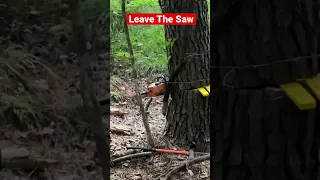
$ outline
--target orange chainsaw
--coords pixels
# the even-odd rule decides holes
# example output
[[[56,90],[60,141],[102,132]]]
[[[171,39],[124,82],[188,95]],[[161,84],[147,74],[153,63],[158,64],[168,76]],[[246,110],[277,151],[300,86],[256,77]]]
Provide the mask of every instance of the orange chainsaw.
[[[155,82],[151,84],[147,87],[147,91],[141,93],[141,96],[144,97],[154,97],[162,95],[164,95],[166,89],[166,85],[167,81],[164,77],[160,77],[158,78],[157,78],[156,82]]]

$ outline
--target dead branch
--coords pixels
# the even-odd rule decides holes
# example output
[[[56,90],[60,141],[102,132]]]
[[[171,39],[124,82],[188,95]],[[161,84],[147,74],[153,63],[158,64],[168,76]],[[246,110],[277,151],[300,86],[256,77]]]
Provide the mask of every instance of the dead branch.
[[[210,155],[204,155],[206,156],[201,156],[189,161],[187,161],[178,166],[173,169],[166,175],[165,174],[165,179],[168,180],[176,173],[186,168],[187,165],[190,166],[194,164],[200,163],[202,162],[210,159]]]
[[[49,167],[50,165],[54,165],[59,163],[59,161],[46,159],[33,157],[30,157],[28,158],[15,159],[8,161],[4,161],[2,162],[2,166],[3,168],[12,169],[19,169],[28,170],[41,169],[45,169]]]
[[[0,160],[1,164],[1,168],[14,169],[32,170],[37,169],[43,169],[47,168],[51,165],[55,165],[59,163],[59,161],[55,160],[42,158],[37,156],[33,156],[26,148],[14,147],[8,147],[0,150],[1,158]]]
[[[156,154],[158,153],[148,152],[140,152],[142,153],[137,153],[124,156],[118,158],[111,161],[111,165],[115,165],[113,164],[118,163],[124,161],[129,160],[133,158],[148,156],[151,156]]]
[[[24,78],[23,75],[22,75],[17,71],[12,66],[8,64],[3,61],[0,61],[0,63],[1,63],[7,67],[8,69],[14,73],[17,79],[23,86],[28,92],[32,93],[31,90],[32,89],[27,79]]]
[[[111,157],[116,158],[117,158],[128,155],[133,154],[139,152],[138,150],[132,149],[128,149],[130,150],[120,151],[112,155]]]
[[[130,133],[130,129],[127,129],[123,127],[119,126],[114,126],[116,127],[110,127],[110,133],[112,133],[120,135],[129,136],[131,132]]]
[[[118,108],[112,107],[110,107],[110,114],[113,115],[118,116],[122,116],[126,114],[128,114],[128,112],[122,111]]]
[[[144,108],[142,99],[137,79],[137,72],[135,66],[135,60],[132,45],[130,38],[130,36],[128,26],[126,22],[126,12],[125,8],[126,2],[125,0],[122,0],[122,13],[124,20],[124,30],[128,46],[129,50],[131,63],[132,69],[132,75],[134,80],[135,86],[136,95],[138,103],[140,107],[140,111],[142,115],[142,118],[145,129],[146,130],[148,145],[152,147],[154,146],[154,142],[152,137],[150,128],[148,122],[147,115]]]

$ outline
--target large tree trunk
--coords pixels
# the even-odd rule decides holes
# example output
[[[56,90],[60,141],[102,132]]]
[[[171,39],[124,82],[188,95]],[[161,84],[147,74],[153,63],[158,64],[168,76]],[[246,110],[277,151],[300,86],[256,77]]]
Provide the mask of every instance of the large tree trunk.
[[[201,150],[209,150],[209,117],[208,98],[204,97],[195,89],[209,84],[209,54],[210,48],[209,39],[208,16],[207,0],[190,0],[186,1],[182,0],[177,0],[175,1],[163,1],[161,5],[163,13],[197,13],[197,22],[196,26],[165,26],[166,41],[170,41],[174,40],[173,46],[168,46],[167,49],[168,56],[170,57],[169,64],[169,74],[172,74],[173,72],[181,62],[185,60],[189,61],[181,71],[176,80],[178,82],[184,82],[182,83],[175,83],[174,88],[171,95],[172,99],[169,106],[167,116],[167,125],[165,135],[171,139],[175,140],[176,143],[183,146],[193,142],[196,144],[196,149]]]
[[[314,30],[315,22],[319,22],[319,8],[307,0],[295,1],[279,0],[267,1],[263,0],[257,1],[247,0],[237,4],[235,10],[228,13],[229,22],[226,22],[223,33],[219,34],[220,39],[216,42],[220,66],[245,66],[251,64],[265,64],[261,66],[238,68],[225,68],[217,71],[216,67],[211,68],[212,76],[220,76],[220,92],[219,97],[211,97],[219,102],[211,117],[215,128],[215,148],[216,154],[213,166],[214,170],[213,175],[215,180],[241,180],[278,180],[304,179],[308,180],[320,178],[319,155],[318,151],[320,139],[319,133],[315,133],[319,127],[318,116],[318,110],[300,111],[284,93],[279,87],[280,84],[314,76],[318,73],[318,57],[311,57],[313,53],[317,54],[317,36]],[[229,2],[229,0],[219,1],[216,13]],[[281,61],[290,58],[296,59],[293,61]],[[279,62],[272,65],[267,63]]]

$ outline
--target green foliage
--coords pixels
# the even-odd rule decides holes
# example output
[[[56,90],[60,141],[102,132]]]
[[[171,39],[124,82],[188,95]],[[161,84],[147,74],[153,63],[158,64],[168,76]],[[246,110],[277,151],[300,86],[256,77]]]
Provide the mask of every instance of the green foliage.
[[[165,42],[164,27],[159,25],[160,26],[129,26],[130,37],[132,41],[134,50],[134,54],[136,58],[136,65],[138,69],[141,73],[145,75],[162,73],[166,71],[168,60],[166,53],[166,47],[170,46],[172,47],[175,41],[175,39]],[[123,30],[123,20],[121,10],[121,0],[111,0],[111,12],[110,16],[111,24],[111,64],[115,67],[119,67],[119,64],[126,69],[128,69],[130,64],[128,59],[129,55],[127,47],[127,44]],[[154,0],[132,0],[126,6],[127,13],[161,13],[161,10],[159,6],[158,1]],[[208,0],[208,7],[210,7],[210,0]],[[208,14],[210,18],[210,10]]]
[[[27,102],[21,101],[13,101],[11,104],[12,109],[14,114],[18,119],[20,123],[26,125],[30,124],[28,116],[31,114],[35,114],[33,112],[32,106]]]
[[[116,102],[120,102],[121,101],[121,97],[119,93],[111,92],[110,96],[111,94],[111,100]]]
[[[147,75],[151,73],[159,73],[164,72],[167,66],[166,47],[166,43],[164,37],[164,26],[129,26],[130,36],[133,45],[135,58],[136,58],[136,65],[138,69],[142,74]],[[111,57],[112,55],[111,64],[115,67],[119,66],[116,64],[121,64],[126,69],[129,67],[130,63],[128,59],[129,55],[127,47],[127,43],[124,35],[123,28],[123,20],[121,12],[121,0],[111,0],[111,13],[110,17],[111,25]],[[160,13],[161,11],[159,6],[158,1],[150,0],[132,0],[126,7],[128,13]]]

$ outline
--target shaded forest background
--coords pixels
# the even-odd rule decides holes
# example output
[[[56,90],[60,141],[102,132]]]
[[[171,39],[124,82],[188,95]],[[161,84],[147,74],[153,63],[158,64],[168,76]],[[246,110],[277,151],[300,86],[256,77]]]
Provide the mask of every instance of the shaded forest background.
[[[95,144],[81,110],[82,102],[80,94],[80,78],[79,57],[76,53],[80,45],[75,42],[71,18],[71,9],[67,1],[56,0],[52,1],[31,1],[8,1],[0,4],[0,117],[1,121],[0,136],[1,161],[3,168],[1,172],[1,179],[96,179],[101,177],[99,164],[95,154]],[[93,79],[96,85],[97,99],[106,99],[109,89],[110,66],[108,65],[109,55],[107,30],[109,26],[106,22],[108,15],[106,1],[98,0],[87,0],[81,2],[82,11],[86,21],[86,26],[90,29],[91,44],[95,48],[90,58],[92,63]]]

